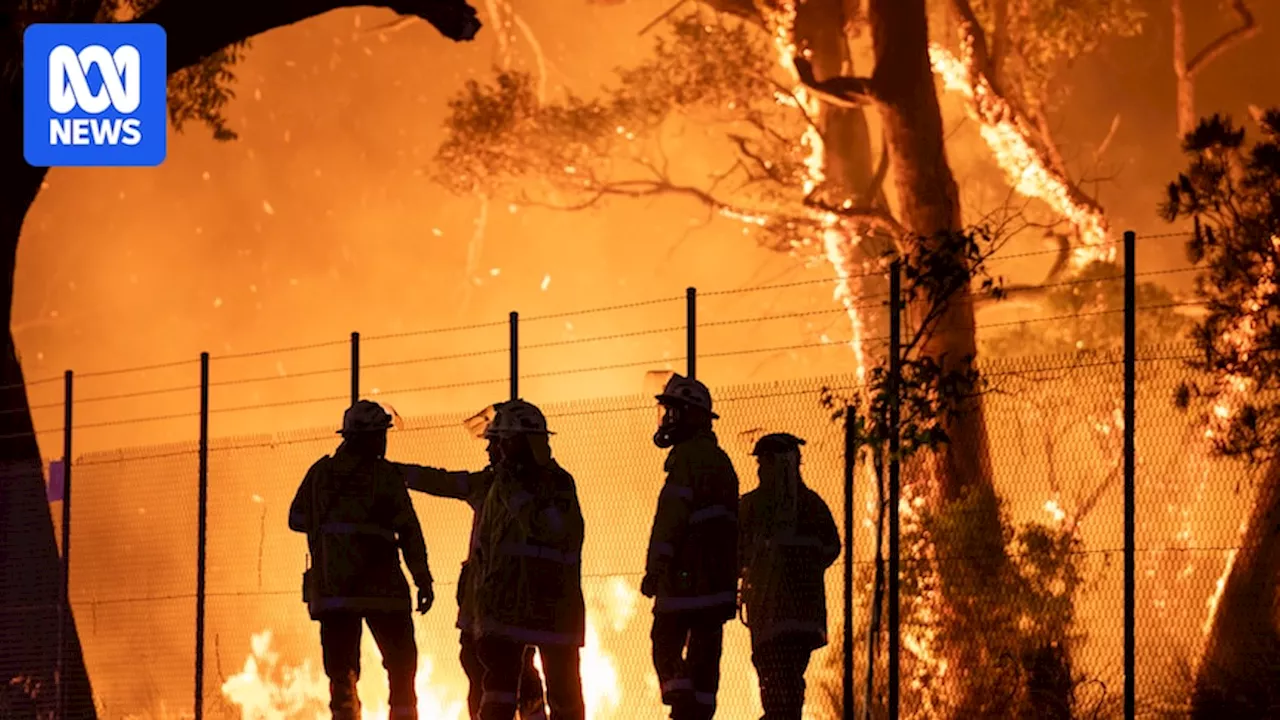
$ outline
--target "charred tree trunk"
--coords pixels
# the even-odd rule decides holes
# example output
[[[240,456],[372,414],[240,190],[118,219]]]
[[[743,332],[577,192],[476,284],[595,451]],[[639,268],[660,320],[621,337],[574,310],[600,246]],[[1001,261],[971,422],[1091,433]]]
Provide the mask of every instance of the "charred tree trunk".
[[[28,166],[22,154],[21,24],[37,21],[87,21],[97,15],[98,2],[80,0],[23,16],[0,15],[0,64],[0,87],[5,103],[0,108],[0,142],[4,142],[0,165],[6,191],[0,197],[0,242],[6,267],[0,272],[6,283],[0,290],[7,341],[0,367],[0,703],[0,718],[51,718],[55,703],[60,558],[43,477],[42,460],[34,433],[23,375],[11,330],[16,253],[25,217],[40,190],[46,171]],[[226,0],[200,3],[166,0],[137,19],[166,27],[170,73],[193,65],[228,45],[341,7],[358,6],[381,7],[427,19],[450,11],[444,0],[395,0],[379,3],[338,0]],[[64,719],[96,718],[96,709],[73,619],[63,661],[66,704]]]
[[[1226,581],[1213,619],[1207,644],[1198,669],[1192,699],[1192,717],[1197,720],[1226,717],[1274,717],[1280,710],[1280,629],[1276,626],[1280,605],[1280,459],[1276,459],[1265,471],[1239,550]]]

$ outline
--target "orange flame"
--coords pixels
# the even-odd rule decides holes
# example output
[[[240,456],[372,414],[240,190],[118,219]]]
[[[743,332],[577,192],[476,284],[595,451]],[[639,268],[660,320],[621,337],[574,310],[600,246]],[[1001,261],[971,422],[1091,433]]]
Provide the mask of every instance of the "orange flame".
[[[946,90],[962,94],[968,100],[966,104],[969,116],[979,124],[980,134],[991,150],[997,163],[1004,170],[1013,189],[1025,197],[1039,199],[1072,224],[1084,244],[1073,252],[1072,261],[1078,267],[1093,261],[1112,261],[1115,255],[1115,248],[1109,244],[1109,228],[1105,217],[1094,207],[1081,202],[1075,197],[1067,180],[1057,171],[1047,166],[1042,155],[1031,142],[1034,132],[1007,102],[995,92],[986,78],[976,71],[972,36],[962,37],[960,58],[935,43],[930,46],[930,59],[935,72],[941,77]]]

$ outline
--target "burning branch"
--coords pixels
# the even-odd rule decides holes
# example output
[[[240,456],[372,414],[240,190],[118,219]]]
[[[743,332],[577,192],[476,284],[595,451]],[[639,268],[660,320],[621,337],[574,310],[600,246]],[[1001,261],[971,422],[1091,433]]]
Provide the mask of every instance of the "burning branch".
[[[1224,33],[1207,45],[1188,61],[1186,57],[1186,25],[1182,0],[1172,0],[1171,5],[1173,20],[1173,62],[1177,85],[1177,125],[1179,139],[1194,129],[1196,122],[1194,87],[1195,78],[1198,73],[1232,47],[1252,38],[1261,30],[1244,0],[1229,0],[1229,7],[1239,20],[1238,26]]]
[[[1024,196],[1042,200],[1072,225],[1085,247],[1076,249],[1073,259],[1078,266],[1093,260],[1110,260],[1114,255],[1114,249],[1100,247],[1109,241],[1109,228],[1102,208],[1070,179],[1062,159],[1048,133],[1047,123],[1039,113],[1028,112],[999,90],[983,31],[968,0],[952,0],[951,6],[960,19],[961,52],[960,58],[938,45],[931,46],[930,53],[935,72],[942,77],[946,89],[959,92],[967,98],[969,115],[980,124],[980,133],[994,153],[997,163],[1005,170],[1014,189]]]

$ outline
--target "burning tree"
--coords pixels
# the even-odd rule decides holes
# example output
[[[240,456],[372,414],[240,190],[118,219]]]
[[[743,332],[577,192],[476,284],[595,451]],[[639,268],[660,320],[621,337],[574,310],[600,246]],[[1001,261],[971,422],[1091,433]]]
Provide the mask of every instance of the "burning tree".
[[[1280,385],[1280,175],[1280,110],[1271,110],[1260,118],[1261,140],[1247,148],[1244,131],[1219,115],[1203,121],[1184,141],[1191,160],[1188,170],[1169,186],[1169,197],[1162,209],[1166,219],[1193,218],[1197,229],[1187,248],[1192,261],[1204,265],[1195,287],[1208,312],[1192,332],[1199,356],[1190,366],[1205,377],[1182,384],[1175,399],[1180,407],[1199,413],[1206,425],[1205,434],[1218,454],[1245,459],[1262,470],[1252,509],[1212,617],[1206,646],[1198,668],[1191,701],[1192,717],[1261,717],[1272,713],[1277,705],[1277,670],[1280,666],[1280,633],[1275,626],[1274,609],[1280,600],[1280,458],[1280,405],[1273,394]]]
[[[180,3],[175,0],[8,0],[0,5],[0,95],[7,99],[0,107],[0,175],[5,178],[5,194],[0,199],[0,235],[6,267],[0,292],[7,339],[0,365],[0,550],[0,687],[0,704],[7,718],[49,717],[55,706],[58,601],[60,580],[58,550],[45,493],[41,456],[34,432],[24,380],[11,329],[16,252],[24,220],[45,181],[47,169],[31,167],[24,160],[22,146],[22,36],[31,23],[145,22],[162,24],[168,36],[170,122],[180,129],[188,122],[205,122],[220,140],[234,137],[220,111],[231,97],[232,67],[241,56],[250,37],[342,7],[370,4],[334,0],[286,0],[264,3],[235,0],[228,2]],[[67,694],[66,717],[94,717],[95,710],[74,625],[61,678]],[[472,10],[464,3],[433,0],[407,0],[376,5],[430,21],[447,36],[456,37],[458,22]]]
[[[714,15],[696,11],[673,18],[670,37],[655,41],[655,54],[642,65],[620,70],[617,83],[597,98],[566,93],[562,100],[549,101],[534,76],[502,71],[491,85],[472,83],[453,101],[447,139],[438,152],[438,180],[457,192],[504,196],[519,202],[572,210],[594,207],[610,199],[671,195],[695,200],[710,212],[743,221],[743,233],[774,249],[830,262],[841,280],[836,297],[848,311],[858,372],[866,373],[864,343],[870,321],[857,311],[868,271],[892,255],[952,257],[965,274],[974,270],[957,241],[962,225],[959,191],[947,159],[934,73],[962,92],[1017,192],[1045,201],[1084,248],[1077,257],[1106,256],[1108,234],[1100,209],[1072,181],[1023,98],[1011,101],[994,78],[984,25],[966,0],[948,3],[961,28],[961,56],[931,44],[924,0],[869,0],[864,14],[846,2],[764,3],[713,0]],[[948,438],[929,467],[928,502],[936,509],[967,502],[972,533],[938,537],[948,556],[983,560],[947,564],[937,611],[949,622],[987,611],[970,603],[966,594],[990,585],[1005,563],[1002,522],[993,489],[981,400],[964,396],[944,422]],[[969,282],[962,282],[938,309],[912,303],[913,318],[940,313],[918,349],[946,373],[976,354],[974,303]],[[729,158],[721,170],[697,172],[673,160],[668,148],[690,126],[712,132]],[[956,713],[981,702],[979,684],[965,684],[963,676],[994,661],[976,638],[969,648],[948,647]],[[850,69],[851,50],[843,28],[870,29],[876,67],[869,77],[839,76]],[[864,108],[875,110],[884,131],[883,153],[873,170]],[[1046,63],[1006,73],[1008,77],[1042,78],[1038,84],[1028,82],[1027,97],[1048,91]],[[884,197],[882,185],[890,165],[894,169],[896,209]],[[1014,25],[997,14],[993,26],[1006,42]],[[1129,5],[1119,1],[1098,4],[1099,11],[1123,15]],[[1038,29],[1023,24],[1020,37],[1029,48]],[[1078,41],[1085,16],[1072,16]],[[1051,55],[1067,45],[1037,46]],[[990,219],[1003,225],[1014,212]]]

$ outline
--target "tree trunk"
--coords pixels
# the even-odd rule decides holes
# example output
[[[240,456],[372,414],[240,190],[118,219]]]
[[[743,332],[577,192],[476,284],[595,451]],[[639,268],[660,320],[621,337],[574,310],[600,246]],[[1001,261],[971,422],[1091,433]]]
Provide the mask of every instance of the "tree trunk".
[[[49,717],[56,710],[57,694],[56,664],[61,577],[61,563],[44,481],[41,457],[32,424],[22,372],[10,328],[17,244],[25,214],[39,191],[45,171],[28,166],[22,156],[21,83],[6,83],[4,104],[0,111],[0,138],[4,138],[3,162],[6,190],[0,197],[0,241],[6,267],[3,272],[4,285],[0,290],[7,341],[0,363],[0,608],[0,692],[11,706],[26,705],[12,717]],[[96,715],[78,636],[72,623],[62,673],[67,705],[64,718],[91,718]]]
[[[1277,627],[1277,612],[1280,607],[1280,458],[1271,462],[1262,479],[1241,545],[1225,584],[1214,616],[1205,650],[1198,668],[1192,699],[1192,717],[1196,720],[1225,717],[1247,718],[1274,717],[1280,709],[1280,631]]]
[[[994,632],[1008,629],[992,627],[992,608],[981,606],[982,589],[994,586],[1007,565],[1002,529],[990,471],[988,440],[982,403],[976,399],[961,407],[958,417],[945,425],[950,440],[932,460],[932,507],[941,512],[960,510],[964,531],[933,538],[941,606],[943,653],[949,669],[936,688],[952,718],[988,716],[991,670],[997,661],[988,650]],[[942,119],[928,53],[928,25],[925,0],[869,0],[869,14],[877,63],[871,81],[882,120],[895,176],[899,222],[929,252],[955,252],[947,244],[962,227],[958,188],[947,159]],[[926,342],[921,354],[937,359],[944,367],[953,367],[976,354],[973,298],[966,287],[951,299],[932,336]],[[917,318],[926,308],[908,309]]]
[[[6,73],[20,65],[21,45],[8,40],[21,35],[18,28],[0,27],[5,36],[0,68],[7,71],[0,83],[5,101],[0,110],[0,176],[5,179],[5,192],[0,197],[0,242],[6,266],[0,272],[6,282],[0,291],[8,343],[0,360],[0,718],[52,718],[56,700],[57,623],[61,565],[42,472],[42,462],[11,328],[16,253],[25,217],[39,191],[47,170],[27,166],[22,149],[21,80]],[[230,44],[345,6],[373,6],[426,18],[451,4],[441,0],[397,0],[382,3],[350,2],[343,0],[225,0],[204,3],[167,0],[141,16],[137,21],[162,24],[166,29],[170,73],[186,68]],[[63,662],[67,704],[63,719],[96,718],[96,709],[73,620]],[[25,20],[53,21],[66,18],[38,17]]]
[[[838,205],[848,198],[857,207],[889,210],[883,188],[883,174],[877,172],[878,159],[872,155],[872,137],[865,110],[822,103],[817,120],[824,142],[825,189],[830,205]],[[798,7],[794,31],[798,45],[810,52],[808,58],[818,76],[829,77],[854,74],[854,70],[845,27],[857,19],[846,16],[847,0],[809,0]],[[847,249],[850,260],[859,263],[877,262],[893,249],[893,239],[878,232],[868,232],[856,246]],[[856,265],[849,270],[856,278],[854,291],[861,297],[878,296],[888,291],[887,279],[877,273],[865,272]],[[887,331],[887,315],[873,312],[863,314],[863,337],[878,337]]]
[[[958,189],[947,160],[942,120],[928,54],[928,28],[924,0],[870,0],[870,18],[877,62],[872,80],[894,171],[900,221],[907,231],[938,252],[948,252],[947,239],[962,229]],[[982,403],[973,401],[964,410],[963,416],[947,428],[951,438],[936,469],[938,500],[951,501],[963,498],[969,486],[990,486],[989,453]],[[976,355],[973,297],[966,288],[953,298],[934,335],[929,339],[923,353],[951,366]]]

